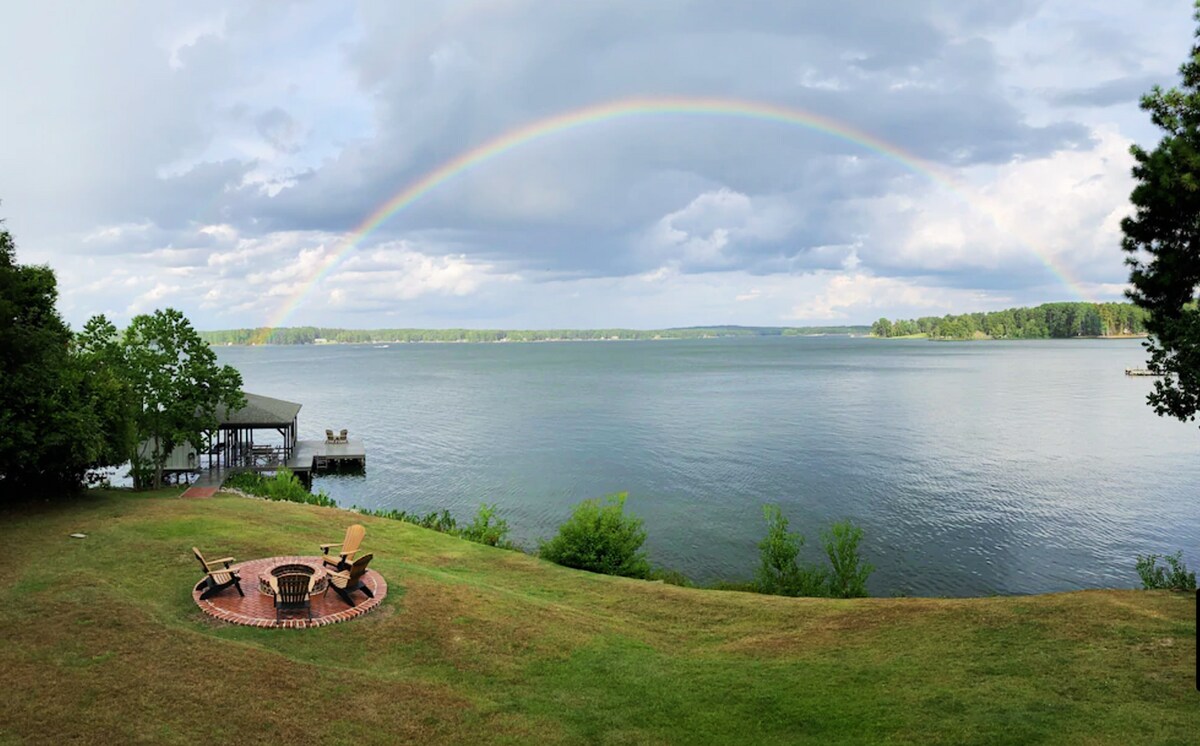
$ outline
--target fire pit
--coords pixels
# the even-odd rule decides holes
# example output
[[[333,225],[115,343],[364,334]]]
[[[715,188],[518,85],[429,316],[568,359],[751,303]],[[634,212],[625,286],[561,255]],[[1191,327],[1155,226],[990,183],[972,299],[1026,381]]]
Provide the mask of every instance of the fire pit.
[[[259,589],[261,593],[269,596],[273,595],[270,582],[270,576],[277,578],[287,574],[302,574],[316,577],[311,593],[317,595],[325,592],[328,586],[328,579],[322,561],[312,562],[304,560],[289,559],[288,561],[275,565],[259,575]]]
[[[330,570],[326,569],[320,555],[270,557],[242,562],[230,568],[240,573],[245,596],[241,596],[232,588],[206,599],[201,598],[203,588],[192,587],[193,599],[204,613],[216,619],[235,624],[266,628],[300,628],[324,626],[349,620],[367,613],[378,607],[387,594],[387,581],[376,571],[369,568],[361,580],[374,592],[374,597],[355,597],[357,604],[349,607],[337,594],[325,592],[329,585]],[[270,594],[270,579],[289,572],[300,572],[317,579],[311,598],[312,619],[291,619],[277,620],[273,598]],[[261,593],[253,593],[253,582],[257,577]]]

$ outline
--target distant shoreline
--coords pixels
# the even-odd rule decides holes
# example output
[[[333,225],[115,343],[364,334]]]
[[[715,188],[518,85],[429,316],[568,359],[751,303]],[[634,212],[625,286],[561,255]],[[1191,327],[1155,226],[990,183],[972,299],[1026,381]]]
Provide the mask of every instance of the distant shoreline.
[[[403,345],[430,344],[440,345],[461,344],[531,344],[554,343],[598,343],[631,342],[682,341],[724,339],[799,338],[826,337],[870,337],[865,333],[815,333],[811,334],[765,335],[732,335],[641,337],[603,338],[563,338],[475,340],[464,339],[446,340],[392,340],[299,342],[236,343],[232,342],[220,343],[209,342],[209,347],[313,347]]]
[[[457,328],[435,329],[399,328],[353,329],[314,327],[262,328],[247,328],[199,332],[201,338],[212,346],[256,346],[265,344],[292,345],[441,343],[505,343],[603,341],[652,341],[674,339],[709,339],[729,337],[758,337],[848,335],[863,335],[871,331],[867,325],[785,327],[759,327],[727,325],[656,329],[601,328],[597,329],[475,329]]]
[[[962,338],[934,336],[925,333],[897,336],[882,336],[872,333],[861,336],[876,340],[885,341],[921,339],[936,342],[965,342],[988,341],[1034,341],[1057,340],[1107,340],[1146,339],[1150,335],[1144,334],[1084,335],[1073,336],[1043,337],[994,337],[984,334],[978,334],[970,338]]]

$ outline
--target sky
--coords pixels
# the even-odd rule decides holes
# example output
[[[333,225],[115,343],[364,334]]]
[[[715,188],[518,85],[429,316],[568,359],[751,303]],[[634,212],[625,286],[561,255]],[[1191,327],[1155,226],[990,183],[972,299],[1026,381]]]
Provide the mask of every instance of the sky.
[[[75,328],[99,312],[119,323],[158,307],[178,307],[201,329],[259,326],[550,328],[848,324],[1073,300],[1120,301],[1126,280],[1118,223],[1129,210],[1131,143],[1153,146],[1160,137],[1137,102],[1153,85],[1174,86],[1196,27],[1183,0],[840,3],[795,0],[746,2],[465,0],[450,2],[41,2],[6,6],[0,55],[0,213],[24,263],[48,263],[57,273],[62,314]],[[553,118],[607,105],[625,115],[537,128]],[[405,193],[416,198],[384,216],[387,203]],[[749,112],[785,112],[772,120]]]

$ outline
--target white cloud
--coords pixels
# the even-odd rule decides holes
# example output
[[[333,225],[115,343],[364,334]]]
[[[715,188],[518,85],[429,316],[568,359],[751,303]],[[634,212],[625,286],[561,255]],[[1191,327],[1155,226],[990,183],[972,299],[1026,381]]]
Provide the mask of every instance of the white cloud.
[[[984,293],[926,286],[904,279],[874,276],[863,273],[825,274],[826,280],[822,291],[792,306],[787,318],[803,321],[821,321],[857,319],[861,320],[877,312],[893,313],[898,308],[912,315],[926,315],[935,310],[945,313],[957,308],[962,308],[965,302],[973,303],[972,308],[979,309],[990,307],[1003,300]]]
[[[170,305],[170,303],[162,303],[181,290],[181,285],[170,285],[159,281],[152,288],[137,296],[133,300],[125,309],[125,314],[132,315],[151,310],[164,305]]]
[[[646,250],[678,267],[686,269],[709,269],[729,266],[734,261],[737,244],[744,242],[777,241],[784,238],[794,227],[797,217],[781,199],[755,198],[724,187],[701,193],[683,208],[665,215],[646,231],[640,243]]]
[[[1094,145],[1086,149],[1059,151],[1045,158],[1018,161],[997,167],[968,169],[962,174],[963,188],[955,192],[935,187],[916,195],[893,194],[860,203],[874,237],[864,259],[873,267],[902,267],[910,271],[997,270],[1047,261],[1071,277],[1100,272],[1103,278],[1114,280],[1125,274],[1119,249],[1119,222],[1129,209],[1128,196],[1132,187],[1130,141],[1112,130],[1096,130]]]

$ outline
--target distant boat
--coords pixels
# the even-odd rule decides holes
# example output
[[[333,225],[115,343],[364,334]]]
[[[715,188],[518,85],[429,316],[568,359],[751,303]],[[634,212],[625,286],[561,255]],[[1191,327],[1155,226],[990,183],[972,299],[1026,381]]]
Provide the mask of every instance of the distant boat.
[[[1130,376],[1146,376],[1157,377],[1162,376],[1162,374],[1143,367],[1127,367],[1125,370],[1125,375]]]
[[[374,348],[378,349],[387,348],[390,346],[387,344],[383,344],[381,345],[374,345]]]

